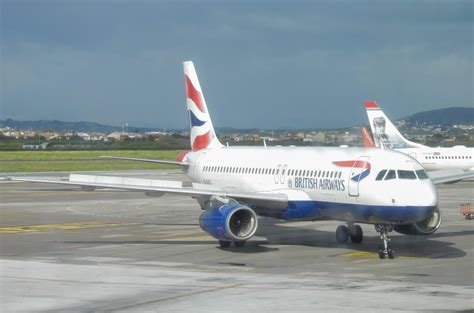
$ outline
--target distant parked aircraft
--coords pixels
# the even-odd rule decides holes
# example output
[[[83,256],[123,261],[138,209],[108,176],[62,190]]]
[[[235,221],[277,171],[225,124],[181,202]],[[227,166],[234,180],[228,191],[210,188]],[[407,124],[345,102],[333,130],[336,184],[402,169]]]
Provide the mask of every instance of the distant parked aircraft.
[[[374,142],[376,147],[381,147],[389,149],[394,149],[410,156],[420,162],[423,167],[428,171],[452,169],[470,170],[474,170],[474,149],[463,146],[445,147],[430,147],[409,141],[401,134],[380,108],[375,101],[366,101],[365,106],[373,136]],[[363,133],[364,141],[371,139],[368,133]],[[365,144],[365,146],[370,146],[370,144]]]

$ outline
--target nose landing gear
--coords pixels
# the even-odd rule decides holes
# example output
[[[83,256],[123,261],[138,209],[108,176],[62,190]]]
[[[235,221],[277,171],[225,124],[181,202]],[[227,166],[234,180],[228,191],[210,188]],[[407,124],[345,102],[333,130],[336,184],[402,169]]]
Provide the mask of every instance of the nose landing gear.
[[[375,230],[380,233],[380,236],[383,241],[383,244],[379,246],[379,250],[378,254],[380,259],[385,259],[386,255],[390,259],[394,259],[394,252],[390,244],[391,239],[388,233],[394,230],[392,225],[380,224],[376,224],[375,226]]]

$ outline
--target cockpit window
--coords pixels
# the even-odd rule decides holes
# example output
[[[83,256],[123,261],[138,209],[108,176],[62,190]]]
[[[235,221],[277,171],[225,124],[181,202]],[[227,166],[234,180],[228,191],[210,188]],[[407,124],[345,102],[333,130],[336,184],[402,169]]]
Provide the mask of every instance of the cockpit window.
[[[376,177],[377,182],[378,181],[382,180],[385,175],[385,173],[388,171],[385,169],[383,170],[381,170]]]
[[[396,174],[395,170],[389,170],[384,180],[389,180],[396,179]]]
[[[397,170],[399,179],[408,179],[412,180],[417,178],[414,171],[404,170]]]
[[[422,168],[421,170],[418,170],[417,169],[416,174],[420,180],[423,179],[428,179],[428,175],[426,173]]]

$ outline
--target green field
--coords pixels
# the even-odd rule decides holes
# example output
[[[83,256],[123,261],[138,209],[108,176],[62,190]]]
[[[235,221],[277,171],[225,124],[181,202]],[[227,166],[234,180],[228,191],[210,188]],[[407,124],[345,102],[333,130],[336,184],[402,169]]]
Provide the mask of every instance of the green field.
[[[106,170],[147,169],[154,169],[175,168],[174,166],[170,166],[151,163],[100,159],[100,156],[115,156],[139,158],[154,159],[175,160],[181,150],[163,150],[159,151],[141,150],[132,151],[130,150],[108,150],[106,151],[14,151],[0,152],[0,173],[25,172],[67,171]]]

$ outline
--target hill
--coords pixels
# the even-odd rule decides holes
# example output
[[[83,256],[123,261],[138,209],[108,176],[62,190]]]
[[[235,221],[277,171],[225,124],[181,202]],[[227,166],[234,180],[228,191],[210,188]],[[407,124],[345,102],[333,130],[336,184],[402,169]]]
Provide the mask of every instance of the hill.
[[[0,120],[0,128],[10,127],[11,129],[28,130],[56,131],[59,132],[67,131],[80,132],[93,132],[108,133],[122,130],[122,126],[115,126],[105,125],[93,122],[82,121],[78,122],[70,122],[55,120],[41,120],[21,121],[9,119],[4,120]],[[133,131],[138,130],[139,132],[158,131],[159,129],[128,126],[129,131]]]
[[[46,130],[62,132],[64,131],[87,132],[93,132],[108,133],[122,130],[122,126],[115,126],[105,125],[93,122],[82,121],[78,122],[68,122],[56,120],[41,120],[23,121],[7,119],[5,120],[0,120],[0,128],[9,127],[12,129],[27,130]],[[407,122],[412,123],[441,125],[474,124],[474,108],[468,107],[452,107],[447,108],[420,112],[403,118]],[[259,129],[237,129],[226,127],[217,127],[216,131],[220,133],[231,133],[235,132],[242,133],[254,133],[260,131]],[[147,128],[132,126],[128,126],[129,131],[133,132],[138,131],[138,132],[159,131],[163,129],[155,128]],[[274,129],[277,132],[282,130]],[[321,130],[329,130],[327,129],[318,129]],[[306,129],[300,129],[304,131]]]
[[[420,112],[406,117],[403,119],[413,123],[444,125],[469,124],[474,124],[474,107],[450,107],[452,108],[447,108]]]

